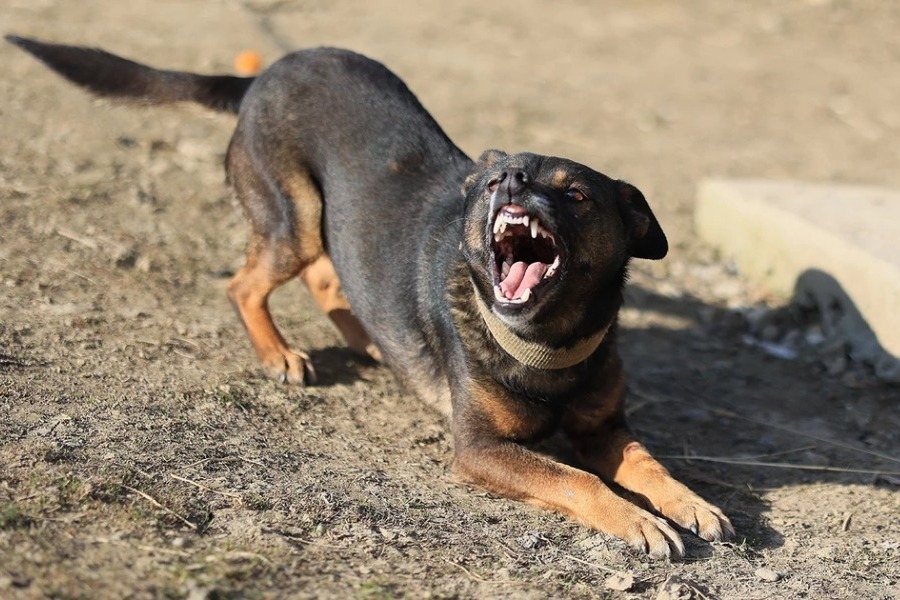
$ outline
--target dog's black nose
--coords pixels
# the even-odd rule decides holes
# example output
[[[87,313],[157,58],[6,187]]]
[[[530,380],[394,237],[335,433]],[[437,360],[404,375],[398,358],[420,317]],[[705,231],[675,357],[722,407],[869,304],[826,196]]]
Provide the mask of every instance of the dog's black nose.
[[[500,183],[502,187],[507,189],[506,190],[511,198],[524,190],[530,181],[527,174],[523,170],[516,168],[510,168],[503,171],[500,176]]]

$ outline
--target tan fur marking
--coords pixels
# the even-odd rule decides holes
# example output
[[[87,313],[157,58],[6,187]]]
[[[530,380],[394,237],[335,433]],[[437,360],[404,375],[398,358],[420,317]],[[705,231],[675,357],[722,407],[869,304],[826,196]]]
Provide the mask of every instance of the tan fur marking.
[[[552,187],[561,189],[567,185],[569,178],[569,174],[564,170],[561,169],[554,172],[550,180],[551,185]]]
[[[269,261],[259,259],[252,244],[246,265],[231,280],[228,289],[228,294],[246,329],[251,342],[264,368],[270,376],[279,377],[290,383],[304,383],[308,376],[314,376],[311,367],[307,364],[308,356],[291,350],[275,326],[268,308],[268,298],[272,291],[294,275],[292,274],[278,274],[271,268]]]
[[[292,173],[281,182],[285,191],[292,200],[295,208],[295,223],[300,247],[299,254],[304,264],[308,264],[315,260],[324,253],[324,246],[321,234],[322,218],[322,200],[319,192],[308,173],[302,171]]]
[[[346,341],[349,348],[359,355],[369,357],[377,361],[382,361],[381,353],[373,343],[361,324],[352,313],[349,302],[342,292],[340,282],[333,265],[328,255],[323,254],[302,271],[301,278],[306,285],[317,304],[329,317],[339,330]]]

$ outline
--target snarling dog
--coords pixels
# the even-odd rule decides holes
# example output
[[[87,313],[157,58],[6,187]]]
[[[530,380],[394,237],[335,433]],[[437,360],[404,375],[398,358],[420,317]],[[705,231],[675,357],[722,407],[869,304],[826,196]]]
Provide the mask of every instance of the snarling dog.
[[[157,104],[187,101],[238,114],[238,123],[226,156],[228,179],[251,224],[246,264],[229,284],[228,293],[266,370],[287,383],[304,383],[314,374],[306,354],[291,349],[275,327],[266,304],[271,291],[298,275],[343,335],[352,351],[384,361],[426,401],[450,412],[454,445],[454,473],[492,491],[563,512],[595,529],[617,536],[654,557],[682,556],[684,546],[675,526],[714,541],[734,534],[725,515],[677,481],[631,435],[624,418],[625,383],[617,347],[617,317],[630,258],[661,259],[667,252],[667,240],[640,190],[563,158],[488,150],[475,163],[456,147],[400,79],[379,63],[346,50],[323,48],[293,52],[253,79],[156,70],[96,49],[51,44],[10,36],[6,38],[70,80],[100,96]],[[556,462],[524,446],[561,428],[571,441],[581,469]],[[615,493],[604,480],[628,490],[645,509]]]

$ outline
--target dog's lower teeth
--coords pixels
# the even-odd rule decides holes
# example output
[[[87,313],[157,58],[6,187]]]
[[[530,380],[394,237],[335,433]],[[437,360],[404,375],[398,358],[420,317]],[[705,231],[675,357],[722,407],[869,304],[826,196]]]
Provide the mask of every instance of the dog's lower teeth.
[[[500,287],[501,286],[494,286],[494,291],[495,299],[500,301],[504,301],[506,300]]]
[[[525,291],[520,298],[521,302],[526,302],[530,299],[531,295],[531,290],[530,288],[525,290]]]

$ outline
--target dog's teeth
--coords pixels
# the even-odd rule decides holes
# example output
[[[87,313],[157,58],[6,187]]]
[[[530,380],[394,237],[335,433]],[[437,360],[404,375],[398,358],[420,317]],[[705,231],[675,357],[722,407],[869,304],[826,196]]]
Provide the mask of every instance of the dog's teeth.
[[[502,237],[500,233],[495,233],[494,235],[494,239],[497,243],[498,242],[500,241]]]
[[[501,234],[504,233],[507,227],[507,223],[508,222],[504,221],[501,223],[500,232]]]
[[[502,221],[501,220],[498,215],[498,217],[493,226],[493,232],[495,235],[499,232]]]
[[[499,285],[497,285],[493,287],[495,298],[496,299],[500,301],[504,301],[506,300]]]
[[[503,262],[501,269],[502,274],[503,278],[506,278],[509,273],[510,269],[510,264],[507,262]]]
[[[537,237],[537,235],[539,228],[539,222],[537,218],[536,218],[532,221],[531,222],[530,226],[531,232],[531,236],[533,239]]]
[[[531,290],[530,288],[525,290],[525,291],[520,298],[520,301],[524,303],[525,302],[526,302],[530,299],[531,295]]]
[[[529,227],[529,220],[530,220],[528,215],[525,215],[522,219],[522,223],[526,228]]]
[[[555,260],[549,267],[545,273],[542,279],[546,279],[552,276],[556,271],[559,265],[559,256],[556,256]]]

